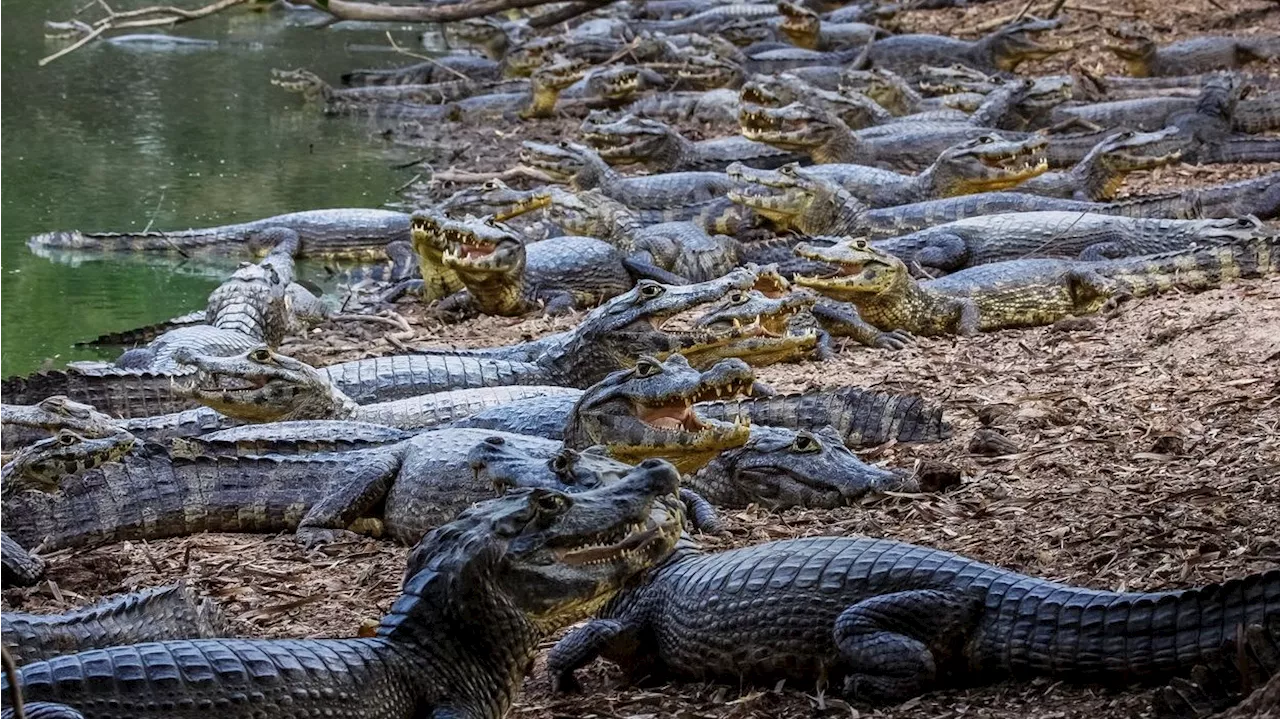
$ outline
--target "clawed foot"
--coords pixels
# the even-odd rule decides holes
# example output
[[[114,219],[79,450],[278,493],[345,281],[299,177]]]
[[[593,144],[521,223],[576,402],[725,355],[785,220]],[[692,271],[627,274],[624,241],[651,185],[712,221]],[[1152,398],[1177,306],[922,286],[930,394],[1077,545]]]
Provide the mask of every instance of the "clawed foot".
[[[550,676],[551,689],[554,693],[579,693],[583,690],[581,684],[572,672],[563,672],[565,673],[553,674]]]
[[[878,348],[890,350],[900,350],[915,342],[914,336],[903,330],[895,330],[887,332],[883,332],[874,340],[874,346]]]
[[[295,536],[296,541],[308,549],[312,549],[324,544],[329,544],[356,540],[361,539],[360,535],[344,529],[334,529],[315,527],[298,527]]]
[[[1106,301],[1098,312],[1105,317],[1110,318],[1114,317],[1120,313],[1122,304],[1131,299],[1133,295],[1121,293],[1113,296]]]

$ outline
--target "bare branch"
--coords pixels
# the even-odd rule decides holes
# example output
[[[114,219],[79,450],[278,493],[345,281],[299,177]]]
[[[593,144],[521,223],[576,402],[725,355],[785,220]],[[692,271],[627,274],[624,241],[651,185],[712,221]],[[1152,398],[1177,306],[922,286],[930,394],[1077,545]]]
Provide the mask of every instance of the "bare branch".
[[[245,3],[250,0],[217,0],[211,4],[191,10],[170,6],[151,6],[128,11],[116,12],[105,2],[98,2],[109,14],[93,23],[93,29],[70,46],[40,60],[38,65],[43,66],[79,48],[100,36],[107,30],[172,25],[202,18]]]

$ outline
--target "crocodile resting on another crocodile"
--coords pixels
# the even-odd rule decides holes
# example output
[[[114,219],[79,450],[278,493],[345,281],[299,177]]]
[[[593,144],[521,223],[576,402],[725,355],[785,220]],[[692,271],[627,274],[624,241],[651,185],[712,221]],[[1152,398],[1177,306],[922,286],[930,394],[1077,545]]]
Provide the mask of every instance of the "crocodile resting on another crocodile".
[[[1241,627],[1280,614],[1280,569],[1199,588],[1155,593],[1111,592],[1075,587],[1016,573],[940,550],[885,539],[816,537],[772,542],[724,552],[706,553],[684,546],[638,586],[620,593],[590,622],[569,632],[551,651],[547,664],[553,687],[563,690],[577,687],[573,672],[600,655],[618,663],[631,678],[774,683],[782,680],[835,687],[850,699],[892,703],[944,687],[1036,676],[1111,683],[1155,680],[1178,675],[1210,656]]]
[[[210,599],[199,600],[191,589],[181,583],[124,595],[83,608],[60,614],[41,615],[7,611],[0,618],[5,646],[13,653],[15,663],[19,666],[67,654],[121,645],[177,639],[190,639],[228,636],[229,627],[217,605]]]
[[[344,719],[434,717],[501,718],[508,710],[543,637],[589,614],[628,583],[666,557],[674,546],[681,528],[681,511],[672,497],[678,487],[678,472],[657,460],[640,465],[617,483],[573,495],[549,489],[524,490],[481,504],[425,537],[410,555],[403,591],[371,639],[259,640],[210,639],[130,645],[60,657],[19,668],[18,681],[29,712],[76,709],[89,718],[171,719],[209,710],[181,708],[206,702],[228,719],[312,714]],[[7,709],[10,695],[7,678],[2,689]]]
[[[751,167],[774,168],[799,159],[803,156],[738,136],[725,137],[696,142],[687,139],[676,130],[657,120],[627,115],[614,120],[593,112],[583,123],[581,129],[583,139],[597,150],[601,158],[613,165],[641,164],[652,173],[695,171],[723,171],[731,164],[739,162]]]
[[[798,247],[796,251],[811,258],[835,264],[840,269],[831,277],[798,277],[798,283],[858,306],[862,318],[879,327],[902,329],[920,336],[950,334],[972,335],[982,331],[1050,324],[1067,317],[1091,314],[1124,297],[1144,296],[1179,287],[1201,290],[1216,287],[1233,278],[1266,276],[1280,271],[1280,238],[1262,235],[1242,242],[1133,258],[1096,262],[1042,259],[1008,261],[978,266],[939,279],[920,282],[911,278],[904,261],[859,239],[828,247]]]

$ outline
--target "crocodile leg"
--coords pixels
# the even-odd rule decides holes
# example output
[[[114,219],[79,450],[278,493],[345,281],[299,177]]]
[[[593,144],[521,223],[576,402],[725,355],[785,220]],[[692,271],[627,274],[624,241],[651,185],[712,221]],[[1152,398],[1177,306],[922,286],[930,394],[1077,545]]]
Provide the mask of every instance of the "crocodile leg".
[[[916,265],[931,269],[935,269],[949,272],[964,268],[967,263],[969,251],[966,243],[962,237],[956,235],[941,233],[935,233],[930,236],[928,245],[917,250],[907,260],[909,265]]]
[[[962,651],[982,611],[982,603],[974,597],[953,591],[935,590],[911,590],[880,595],[858,602],[841,613],[835,622],[834,639],[840,653],[850,664],[850,675],[844,680],[845,695],[879,701],[889,701],[905,699],[934,689],[939,675],[949,661],[963,661]]]
[[[67,705],[47,702],[34,702],[23,705],[26,719],[85,719],[83,714]],[[1,719],[10,719],[17,716],[12,709],[5,709],[0,715]]]
[[[836,336],[849,337],[866,346],[895,350],[901,349],[914,340],[910,334],[899,330],[883,331],[866,322],[858,313],[856,306],[849,303],[830,301],[823,301],[814,306],[811,311],[819,320],[825,330]]]
[[[581,686],[573,672],[586,666],[602,655],[623,667],[635,678],[654,675],[644,670],[634,671],[638,663],[646,659],[657,660],[656,647],[640,652],[643,624],[633,619],[596,619],[576,628],[558,642],[548,656],[547,671],[552,683],[552,690],[558,692],[580,691]]]
[[[29,586],[36,583],[44,574],[45,564],[39,557],[32,555],[9,536],[7,532],[0,532],[0,555],[3,559],[3,583],[7,586]]]
[[[385,498],[402,465],[401,453],[375,453],[347,469],[347,479],[337,484],[334,490],[314,505],[300,522],[296,532],[298,540],[309,546],[351,537],[352,533],[345,529],[358,519],[366,515]]]

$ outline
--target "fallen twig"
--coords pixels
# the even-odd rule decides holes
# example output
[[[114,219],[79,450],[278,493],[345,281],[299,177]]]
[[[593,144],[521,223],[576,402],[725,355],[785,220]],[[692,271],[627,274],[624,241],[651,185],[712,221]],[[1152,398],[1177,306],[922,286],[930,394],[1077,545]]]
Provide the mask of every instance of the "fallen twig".
[[[245,3],[250,0],[217,0],[208,5],[192,10],[170,6],[152,6],[121,12],[114,11],[104,2],[98,2],[109,14],[93,23],[93,29],[74,43],[53,54],[41,59],[37,64],[42,67],[76,50],[100,36],[107,30],[172,25],[199,19]]]
[[[401,47],[395,40],[389,30],[385,34],[391,46],[397,53],[423,60],[428,62],[455,75],[460,79],[465,80],[469,79],[468,76],[453,68],[446,66],[429,56],[415,53]]]

